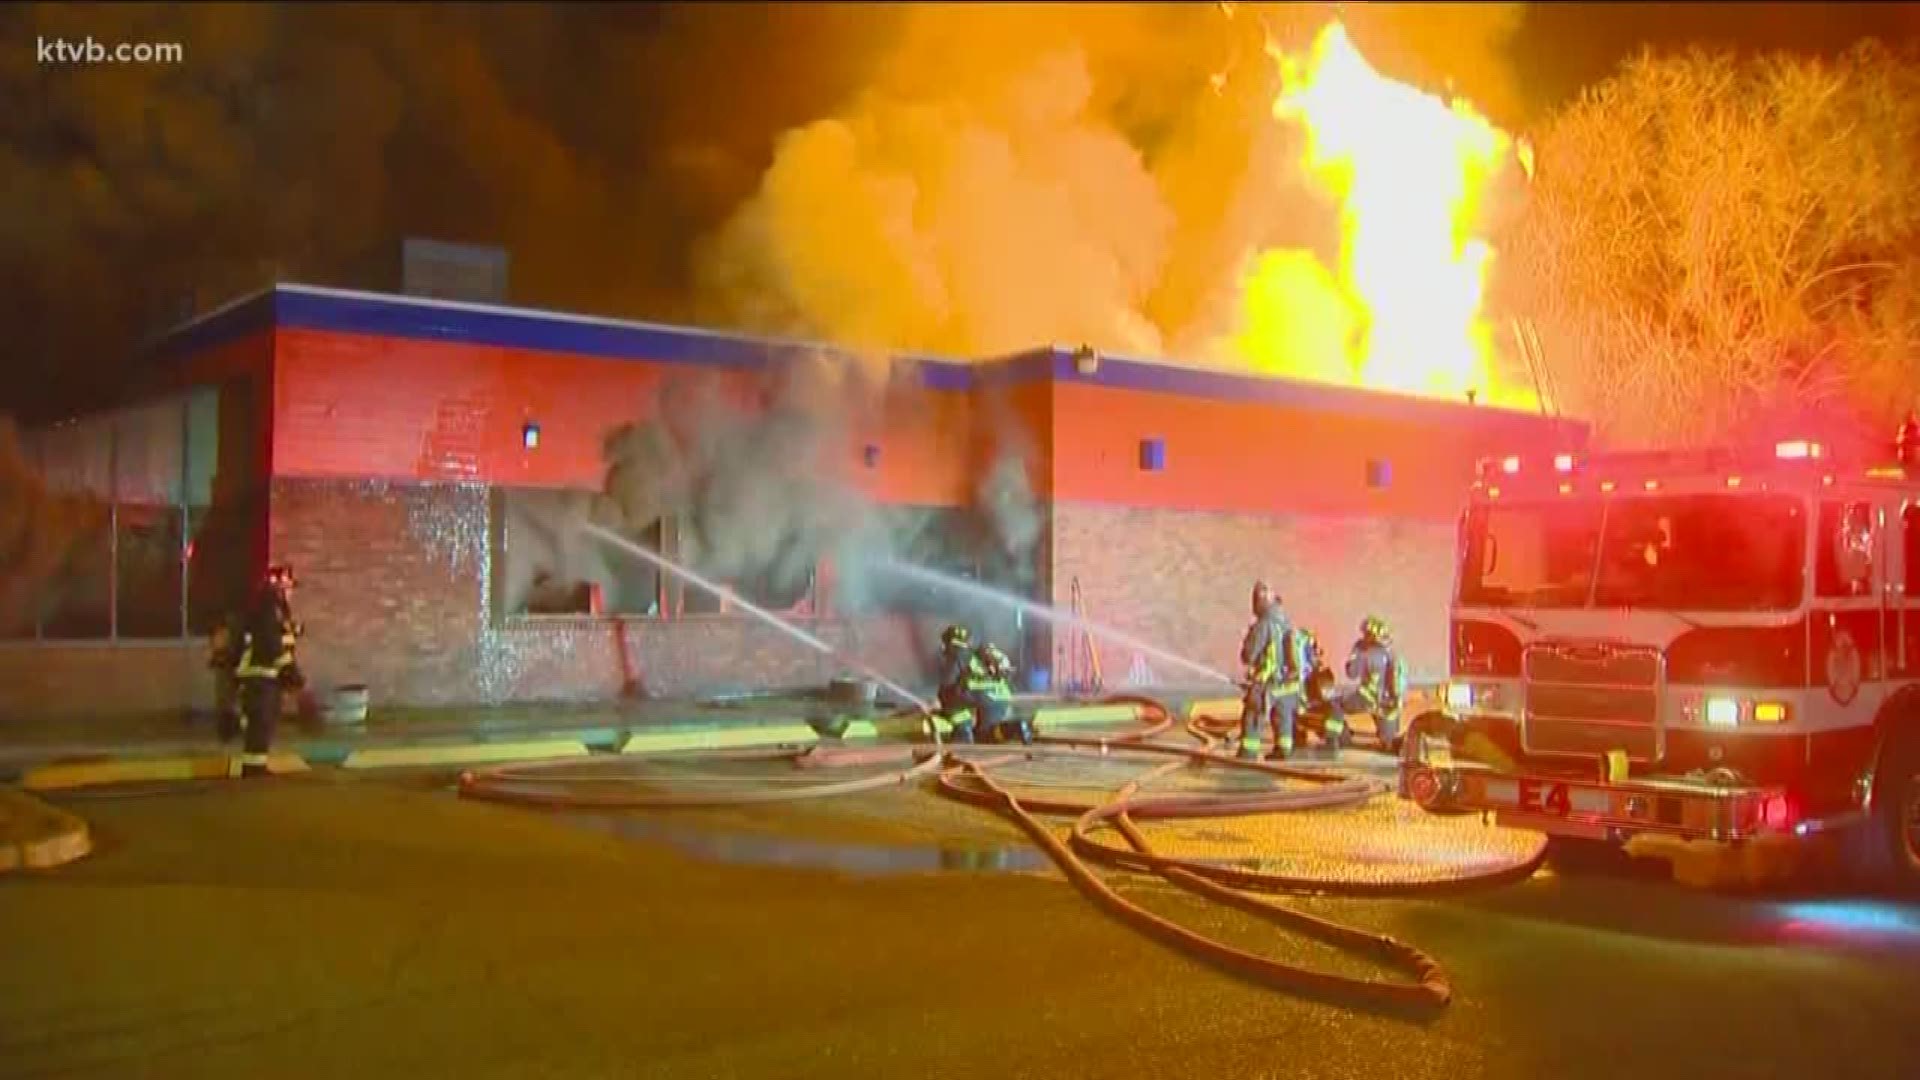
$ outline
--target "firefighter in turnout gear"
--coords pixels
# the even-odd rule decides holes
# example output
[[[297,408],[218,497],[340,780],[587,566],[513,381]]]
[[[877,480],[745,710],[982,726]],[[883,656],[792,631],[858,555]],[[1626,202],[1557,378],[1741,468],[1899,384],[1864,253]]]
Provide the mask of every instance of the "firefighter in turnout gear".
[[[1303,687],[1302,710],[1311,710],[1328,706],[1333,698],[1336,679],[1326,662],[1324,649],[1315,633],[1303,627],[1294,629],[1299,638],[1303,669],[1307,673]]]
[[[1015,669],[1009,657],[995,645],[988,642],[975,651],[969,667],[968,686],[970,703],[977,720],[981,738],[990,741],[1015,738],[1029,746],[1033,739],[1031,721],[1013,715],[1011,679]]]
[[[1270,726],[1274,740],[1270,759],[1283,759],[1292,753],[1305,669],[1301,636],[1289,625],[1279,598],[1264,581],[1254,586],[1252,601],[1254,618],[1242,643],[1241,660],[1246,670],[1239,757],[1252,760],[1259,756],[1262,725]]]
[[[1390,628],[1384,619],[1369,615],[1361,625],[1360,637],[1354,644],[1345,665],[1346,675],[1357,682],[1355,688],[1334,699],[1327,729],[1332,733],[1337,723],[1344,732],[1344,711],[1370,712],[1375,718],[1377,735],[1383,748],[1391,749],[1398,740],[1401,708],[1408,694],[1404,666],[1392,647]]]
[[[974,658],[970,635],[967,627],[955,624],[947,627],[941,635],[940,680],[937,692],[938,714],[949,722],[955,742],[973,742],[973,713],[969,706],[969,678]]]
[[[245,778],[267,776],[270,749],[280,715],[282,689],[298,692],[306,683],[294,656],[300,626],[292,618],[290,603],[295,581],[291,569],[283,565],[270,566],[263,582],[239,620],[238,655],[233,673],[239,686],[244,734],[242,774]]]

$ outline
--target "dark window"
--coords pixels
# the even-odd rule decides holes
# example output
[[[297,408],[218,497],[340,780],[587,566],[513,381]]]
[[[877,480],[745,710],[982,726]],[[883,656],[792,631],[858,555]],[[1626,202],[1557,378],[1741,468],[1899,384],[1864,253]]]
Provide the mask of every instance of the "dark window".
[[[950,508],[890,507],[881,510],[882,525],[891,541],[891,555],[906,564],[945,574],[964,581],[977,583],[982,577],[982,562],[978,554],[983,538],[973,516],[962,510]],[[953,589],[887,575],[880,567],[855,567],[836,571],[836,588],[844,605],[854,609],[935,617],[953,614],[958,598]]]
[[[1587,605],[1602,524],[1602,503],[1586,500],[1551,503],[1477,506],[1468,514],[1465,527],[1466,549],[1459,601],[1469,605],[1547,607],[1579,607]]]
[[[118,538],[116,547],[118,624],[119,637],[147,639],[163,638],[176,639],[183,635],[183,511],[176,507],[124,505],[117,507]]]
[[[112,527],[109,516],[102,512],[74,538],[58,571],[48,582],[41,602],[41,636],[46,639],[65,640],[105,639],[111,632]]]
[[[741,556],[741,545],[710,542],[685,520],[669,520],[655,524],[660,536],[659,550],[708,581],[726,588],[741,600],[773,613],[804,618],[819,614],[818,584],[821,553],[814,544],[792,537],[751,545],[753,566],[743,574],[735,567]],[[669,574],[665,583],[669,611],[677,616],[725,614],[731,610],[730,601],[688,579]]]
[[[1467,517],[1460,602],[1470,605],[1554,608],[1595,606],[1707,611],[1782,610],[1798,605],[1804,579],[1805,519],[1798,499],[1768,494],[1705,494],[1620,497],[1609,501],[1581,500],[1476,507]]]
[[[589,519],[597,501],[594,492],[532,489],[500,489],[497,504],[500,514],[497,544],[496,602],[502,615],[590,615],[658,616],[661,610],[661,575],[646,559],[582,531],[578,526]],[[657,524],[630,539],[647,550],[660,550],[660,529]]]
[[[1595,595],[1595,606],[1707,611],[1782,610],[1798,606],[1803,588],[1805,518],[1799,499],[1769,494],[1701,494],[1620,498],[1610,506]]]

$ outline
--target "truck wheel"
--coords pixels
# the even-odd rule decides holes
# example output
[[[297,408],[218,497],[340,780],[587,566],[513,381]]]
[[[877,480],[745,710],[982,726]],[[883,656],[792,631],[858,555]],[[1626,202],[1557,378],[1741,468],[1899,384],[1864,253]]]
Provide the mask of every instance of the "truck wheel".
[[[1872,803],[1868,821],[1849,838],[1848,869],[1865,885],[1906,895],[1920,895],[1920,731],[1908,731],[1889,736],[1875,769]]]

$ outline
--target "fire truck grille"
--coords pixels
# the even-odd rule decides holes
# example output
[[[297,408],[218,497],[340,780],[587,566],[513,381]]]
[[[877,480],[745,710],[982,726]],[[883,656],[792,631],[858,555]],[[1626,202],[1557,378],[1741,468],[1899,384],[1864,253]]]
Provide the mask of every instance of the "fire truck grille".
[[[1530,647],[1525,654],[1526,676],[1531,682],[1596,687],[1638,687],[1650,690],[1660,682],[1660,654],[1652,649],[1617,646],[1582,645],[1573,643],[1542,643]]]
[[[1528,752],[1552,755],[1598,756],[1612,750],[1624,750],[1635,761],[1653,761],[1660,755],[1660,714],[1661,655],[1655,650],[1637,647],[1568,642],[1548,642],[1530,646],[1524,655],[1525,691],[1523,746]]]

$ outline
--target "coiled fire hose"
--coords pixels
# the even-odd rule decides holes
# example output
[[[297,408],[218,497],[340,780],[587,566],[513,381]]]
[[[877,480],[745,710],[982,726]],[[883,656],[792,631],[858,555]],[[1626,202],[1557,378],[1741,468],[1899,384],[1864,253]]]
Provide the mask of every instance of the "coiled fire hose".
[[[833,764],[884,763],[908,754],[920,759],[906,769],[845,781],[778,787],[720,784],[700,791],[635,791],[629,776],[566,775],[570,761],[505,767],[461,775],[462,796],[549,807],[615,809],[725,807],[825,797],[903,785],[936,775],[943,795],[1007,815],[1052,859],[1070,881],[1100,908],[1146,935],[1240,976],[1286,992],[1374,1008],[1428,1010],[1446,1006],[1453,995],[1448,978],[1435,959],[1406,943],[1252,896],[1248,892],[1301,892],[1357,896],[1404,896],[1524,880],[1538,868],[1544,852],[1498,871],[1433,882],[1333,882],[1172,857],[1154,853],[1137,820],[1224,817],[1358,805],[1388,790],[1381,780],[1227,757],[1216,752],[1217,732],[1196,718],[1185,725],[1202,746],[1180,747],[1148,741],[1174,727],[1171,710],[1156,699],[1129,696],[1104,699],[1101,704],[1132,704],[1148,720],[1141,729],[1105,738],[1040,736],[1032,747],[948,744],[943,747],[889,747],[831,752]],[[1250,953],[1197,933],[1135,904],[1110,887],[1089,862],[1161,877],[1182,889],[1412,975],[1413,982],[1395,982],[1325,973]],[[1168,757],[1167,763],[1131,780],[1106,801],[1083,802],[1020,798],[992,779],[991,767],[1033,757],[1113,753]],[[1141,797],[1140,787],[1167,772],[1195,764],[1249,771],[1316,784],[1316,788],[1246,793]],[[704,750],[658,755],[649,758],[810,763],[819,749]],[[1063,842],[1039,816],[1074,816],[1068,840]],[[1104,844],[1095,834],[1109,826],[1127,846]]]

